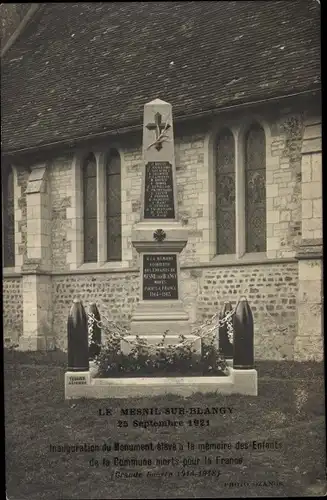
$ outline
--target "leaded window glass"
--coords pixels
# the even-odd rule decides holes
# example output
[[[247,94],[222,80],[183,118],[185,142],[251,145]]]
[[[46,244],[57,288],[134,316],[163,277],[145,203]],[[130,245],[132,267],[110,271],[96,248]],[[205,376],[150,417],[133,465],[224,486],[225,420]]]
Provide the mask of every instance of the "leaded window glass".
[[[2,192],[3,196],[2,200],[3,220],[3,259],[4,267],[15,267],[15,238],[14,215],[14,178],[12,168],[10,168],[4,169],[2,183]]]
[[[85,160],[83,166],[83,208],[84,238],[84,262],[86,263],[97,262],[97,173],[96,160],[94,155],[90,153]]]
[[[216,149],[216,237],[217,255],[230,254],[236,253],[235,244],[236,221],[235,216],[235,143],[233,134],[228,130],[223,130],[217,138]]]
[[[111,149],[107,157],[106,168],[106,182],[107,216],[107,261],[120,261],[122,257],[121,216],[121,167],[120,156],[117,150]]]
[[[246,202],[245,206],[246,244],[246,252],[266,252],[266,150],[265,133],[261,126],[255,124],[250,127],[245,137],[245,198]]]

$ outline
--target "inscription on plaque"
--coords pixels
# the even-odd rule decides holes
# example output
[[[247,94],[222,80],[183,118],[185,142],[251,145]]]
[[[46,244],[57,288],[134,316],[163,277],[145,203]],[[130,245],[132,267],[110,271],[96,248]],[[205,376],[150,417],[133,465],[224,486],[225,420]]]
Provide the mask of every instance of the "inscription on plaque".
[[[73,377],[71,376],[70,375],[68,384],[71,385],[78,385],[76,384],[82,385],[80,384],[84,385],[87,384],[86,378],[83,376],[79,376]]]
[[[143,300],[154,300],[158,299],[163,300],[168,299],[178,299],[177,265],[176,254],[154,254],[148,255],[143,255]]]
[[[173,219],[175,216],[174,197],[173,186],[173,174],[171,162],[161,161],[155,162],[148,162],[145,167],[145,180],[144,215],[144,219]]]

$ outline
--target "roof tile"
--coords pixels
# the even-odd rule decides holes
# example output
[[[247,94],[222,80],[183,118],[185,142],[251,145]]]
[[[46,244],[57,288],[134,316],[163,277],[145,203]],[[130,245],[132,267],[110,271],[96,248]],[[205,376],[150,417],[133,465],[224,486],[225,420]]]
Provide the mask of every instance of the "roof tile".
[[[314,0],[270,1],[254,1],[158,2],[46,3],[2,60],[2,149],[6,152],[141,123],[144,104],[158,97],[172,103],[175,117],[208,110],[242,102],[247,102],[314,89],[320,82],[320,7]]]

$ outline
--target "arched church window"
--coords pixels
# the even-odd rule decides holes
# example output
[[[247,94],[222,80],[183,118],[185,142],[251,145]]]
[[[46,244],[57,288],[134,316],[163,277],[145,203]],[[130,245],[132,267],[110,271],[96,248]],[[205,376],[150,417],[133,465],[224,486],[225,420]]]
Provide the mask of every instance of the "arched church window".
[[[97,169],[95,155],[91,152],[85,159],[83,163],[83,212],[84,234],[84,262],[86,263],[97,262]]]
[[[106,187],[107,191],[106,195],[107,203],[107,261],[120,261],[122,257],[122,246],[121,223],[121,164],[119,152],[115,149],[111,149],[108,154],[106,164]]]
[[[2,178],[2,195],[3,233],[3,263],[4,267],[15,267],[15,238],[14,215],[15,211],[14,204],[14,179],[12,167],[8,167],[3,169]]]
[[[253,124],[246,133],[245,138],[245,217],[246,230],[245,232],[246,238],[246,252],[266,252],[266,146],[265,133],[262,127],[257,124]]]
[[[235,144],[234,137],[230,130],[225,129],[218,135],[216,145],[216,246],[218,255],[229,254],[235,254],[235,234],[236,230],[235,219]]]

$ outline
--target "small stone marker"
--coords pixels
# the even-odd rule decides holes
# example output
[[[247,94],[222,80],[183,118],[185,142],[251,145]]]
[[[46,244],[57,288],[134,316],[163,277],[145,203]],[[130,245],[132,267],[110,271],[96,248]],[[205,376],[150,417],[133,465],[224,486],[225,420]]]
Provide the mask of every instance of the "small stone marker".
[[[132,244],[140,255],[141,272],[140,281],[140,300],[132,316],[131,325],[132,338],[136,335],[145,338],[151,343],[156,343],[164,332],[168,330],[171,344],[177,342],[179,334],[188,335],[190,331],[188,315],[184,310],[181,298],[179,255],[187,243],[187,230],[178,220],[177,215],[176,178],[172,113],[172,106],[158,98],[144,106],[143,147],[144,172],[142,186],[142,198],[140,222],[133,227]],[[200,350],[200,342],[196,341],[194,348]],[[122,341],[122,349],[128,350],[127,344]]]
[[[84,375],[70,375],[68,378],[68,385],[84,385],[88,383],[87,381],[87,377]]]

